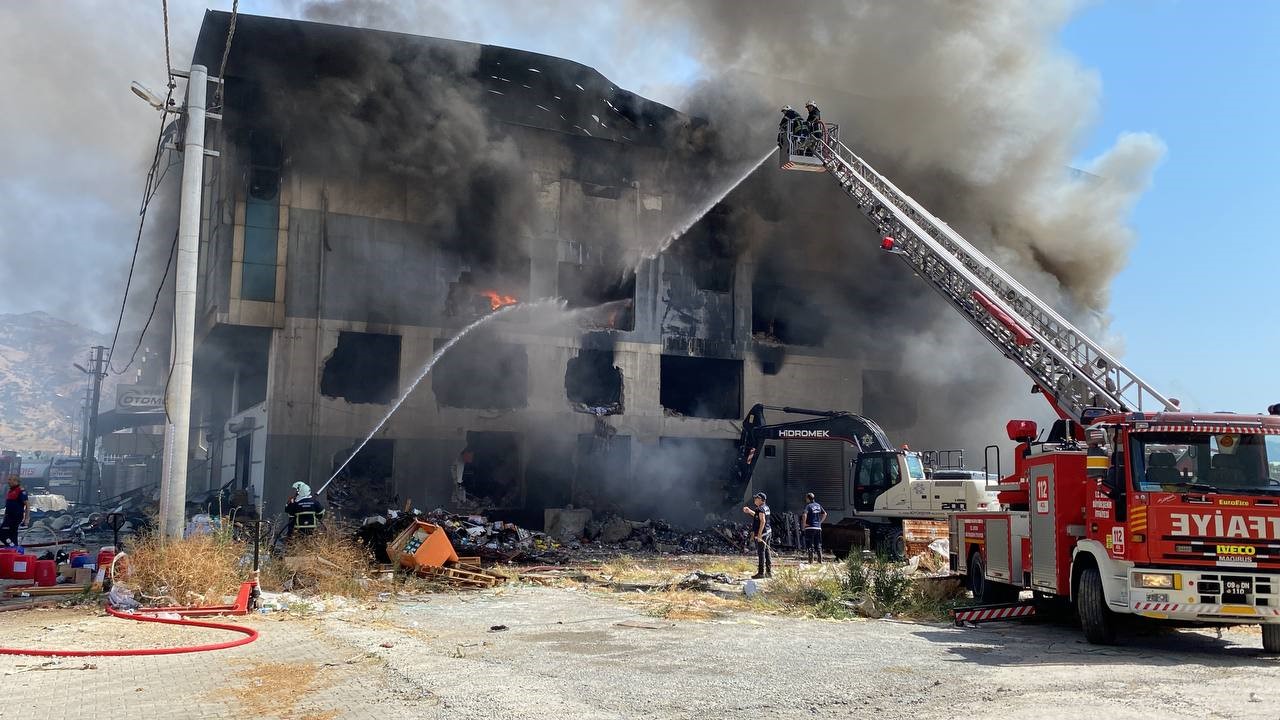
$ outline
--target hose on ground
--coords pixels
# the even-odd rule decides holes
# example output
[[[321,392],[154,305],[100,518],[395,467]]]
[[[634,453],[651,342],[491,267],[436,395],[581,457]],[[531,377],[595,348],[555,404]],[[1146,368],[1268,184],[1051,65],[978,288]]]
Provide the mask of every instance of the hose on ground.
[[[259,633],[251,628],[228,624],[178,618],[166,618],[122,612],[109,605],[105,611],[112,616],[141,622],[148,622],[227,631],[241,634],[245,637],[219,643],[156,648],[82,650],[66,650],[35,648],[10,648],[0,647],[0,655],[10,655],[52,657],[108,657],[168,655],[212,651],[236,647],[250,643],[258,638]]]

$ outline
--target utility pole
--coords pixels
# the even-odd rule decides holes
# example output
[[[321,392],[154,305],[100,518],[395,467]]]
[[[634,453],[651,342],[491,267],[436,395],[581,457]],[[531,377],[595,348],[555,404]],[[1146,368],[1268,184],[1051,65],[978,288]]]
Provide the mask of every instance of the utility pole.
[[[102,381],[106,374],[107,348],[103,346],[94,346],[89,359],[90,367],[86,369],[78,364],[74,366],[92,377],[86,408],[86,430],[82,445],[81,459],[82,479],[80,494],[81,502],[92,505],[96,503],[97,495],[94,484],[95,480],[97,436],[97,423],[100,401]]]
[[[190,429],[191,393],[200,223],[201,215],[207,81],[207,67],[193,64],[188,76],[185,131],[183,135],[184,151],[175,284],[174,331],[169,396],[167,407],[170,423],[166,430],[166,444],[161,486],[161,507],[160,528],[163,538],[181,539],[184,530]]]

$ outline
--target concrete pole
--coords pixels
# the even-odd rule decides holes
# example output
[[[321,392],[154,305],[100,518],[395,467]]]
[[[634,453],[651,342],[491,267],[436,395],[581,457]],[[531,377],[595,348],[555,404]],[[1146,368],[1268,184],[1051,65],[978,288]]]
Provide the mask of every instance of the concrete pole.
[[[106,374],[106,346],[94,346],[91,361],[92,383],[92,392],[88,414],[87,465],[84,475],[85,479],[82,494],[88,494],[87,503],[92,506],[97,504],[99,500],[97,489],[95,485],[96,457],[98,434],[98,416],[100,404],[102,381]]]
[[[185,526],[185,509],[190,431],[191,393],[202,194],[202,174],[204,160],[205,108],[207,85],[207,68],[201,65],[191,65],[187,90],[186,119],[175,286],[176,290],[173,347],[173,362],[167,411],[171,424],[166,430],[165,464],[162,477],[160,529],[164,538],[181,539]]]

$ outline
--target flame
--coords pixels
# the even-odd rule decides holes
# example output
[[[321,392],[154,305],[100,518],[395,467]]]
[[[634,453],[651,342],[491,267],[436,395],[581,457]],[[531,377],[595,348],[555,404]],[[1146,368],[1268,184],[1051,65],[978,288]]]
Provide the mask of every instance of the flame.
[[[504,307],[517,304],[519,302],[517,297],[502,294],[494,290],[485,290],[478,293],[489,300],[491,306],[491,310],[495,311]]]

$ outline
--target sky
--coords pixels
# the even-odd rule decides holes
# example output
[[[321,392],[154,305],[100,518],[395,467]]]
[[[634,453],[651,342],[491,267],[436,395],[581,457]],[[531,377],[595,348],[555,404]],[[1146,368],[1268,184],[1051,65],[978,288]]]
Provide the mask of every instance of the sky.
[[[1167,145],[1167,153],[1132,215],[1138,239],[1112,290],[1111,325],[1127,365],[1150,383],[1193,409],[1257,412],[1280,400],[1280,380],[1273,371],[1280,341],[1266,296],[1280,253],[1265,217],[1278,188],[1280,104],[1270,72],[1280,65],[1280,2],[1143,0],[1086,3],[1070,20],[1060,38],[1062,48],[1095,74],[1102,88],[1097,121],[1082,139],[1077,166],[1085,167],[1125,132],[1152,132]],[[115,5],[108,16],[92,0],[60,0],[36,3],[0,3],[0,95],[24,99],[0,117],[0,154],[8,171],[0,177],[0,265],[8,277],[24,278],[23,290],[0,293],[0,313],[44,310],[107,332],[113,327],[157,115],[127,92],[130,79],[161,89],[164,63],[159,0]],[[659,33],[630,33],[611,3],[562,0],[514,3],[491,0],[436,0],[437,14],[415,4],[418,26],[397,29],[530,49],[585,62],[626,88],[678,107],[701,72],[694,42],[671,22]],[[228,10],[231,0],[170,0],[173,64],[185,64],[205,7]],[[241,12],[298,18],[306,5],[304,0],[242,0]],[[365,25],[395,25],[375,0],[346,0],[351,6],[371,8]],[[169,238],[147,238],[141,254],[164,264]],[[149,307],[148,278],[130,296],[131,309]],[[84,68],[93,67],[93,82],[84,83]],[[86,13],[102,18],[98,23],[81,22]]]
[[[1140,199],[1132,217],[1139,238],[1128,265],[1112,285],[1112,328],[1123,340],[1125,364],[1158,389],[1201,411],[1265,412],[1266,405],[1280,402],[1280,320],[1272,294],[1280,266],[1280,244],[1269,216],[1280,194],[1280,94],[1274,72],[1280,65],[1280,3],[1233,0],[1211,3],[1169,0],[1124,0],[1096,4],[1083,9],[1063,31],[1062,46],[1098,73],[1102,83],[1101,114],[1080,155],[1086,159],[1127,130],[1151,131],[1169,148],[1149,190]]]

